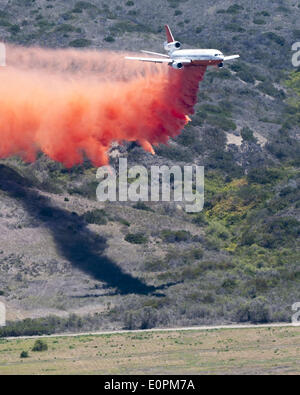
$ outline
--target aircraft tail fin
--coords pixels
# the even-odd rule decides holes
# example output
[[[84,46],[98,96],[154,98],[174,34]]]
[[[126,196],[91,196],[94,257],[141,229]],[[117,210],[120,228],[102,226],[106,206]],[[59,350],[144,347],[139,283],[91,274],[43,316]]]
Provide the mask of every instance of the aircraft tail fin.
[[[165,25],[166,34],[168,43],[170,43],[175,41],[172,33],[169,26],[167,25]]]

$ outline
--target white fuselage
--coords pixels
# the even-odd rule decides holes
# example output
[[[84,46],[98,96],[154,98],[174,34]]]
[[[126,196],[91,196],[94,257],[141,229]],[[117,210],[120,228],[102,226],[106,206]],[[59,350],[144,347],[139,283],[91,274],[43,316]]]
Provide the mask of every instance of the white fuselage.
[[[171,51],[169,52],[169,56],[175,61],[183,61],[184,59],[188,59],[192,61],[192,63],[215,64],[217,64],[224,61],[224,57],[223,53],[218,50],[214,49],[185,49],[183,50],[177,50]]]

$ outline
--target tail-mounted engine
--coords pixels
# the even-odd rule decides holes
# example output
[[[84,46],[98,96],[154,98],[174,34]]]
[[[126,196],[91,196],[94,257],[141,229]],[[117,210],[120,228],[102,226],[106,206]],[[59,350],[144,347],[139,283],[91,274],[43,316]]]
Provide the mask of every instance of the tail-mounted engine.
[[[181,47],[181,43],[177,41],[174,41],[169,43],[165,42],[164,45],[164,49],[169,52],[174,52],[172,51],[179,50]]]

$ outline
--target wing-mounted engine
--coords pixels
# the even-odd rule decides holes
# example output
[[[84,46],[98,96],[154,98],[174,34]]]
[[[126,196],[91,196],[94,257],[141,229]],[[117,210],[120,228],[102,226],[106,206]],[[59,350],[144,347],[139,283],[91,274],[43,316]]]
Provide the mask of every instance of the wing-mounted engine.
[[[185,67],[183,66],[187,66],[191,64],[191,60],[185,59],[176,59],[178,60],[174,60],[171,65],[174,69],[181,69]]]
[[[169,42],[165,42],[164,45],[164,49],[168,52],[172,52],[176,50],[179,50],[181,47],[181,43],[178,41],[175,41],[168,43]]]
[[[184,66],[182,62],[179,62],[175,61],[172,63],[172,67],[175,69],[182,69]]]

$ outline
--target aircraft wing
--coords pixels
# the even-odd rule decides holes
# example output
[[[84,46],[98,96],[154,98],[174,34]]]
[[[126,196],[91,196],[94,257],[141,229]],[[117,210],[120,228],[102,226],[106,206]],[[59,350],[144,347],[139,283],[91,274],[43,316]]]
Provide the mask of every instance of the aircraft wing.
[[[156,55],[169,58],[169,55],[165,54],[163,54],[159,53],[146,50],[141,50],[141,52],[153,55]]]
[[[240,57],[240,55],[233,55],[229,56],[225,56],[224,58],[224,62],[225,61],[236,59]]]
[[[125,59],[132,60],[136,60],[146,62],[163,63],[171,63],[172,61],[172,59],[168,58],[158,58],[144,57],[146,58],[140,57],[125,57]]]
[[[177,59],[176,58],[176,62],[181,63],[184,65],[190,65],[188,64],[192,63],[191,59],[184,58],[180,59],[181,58]]]

